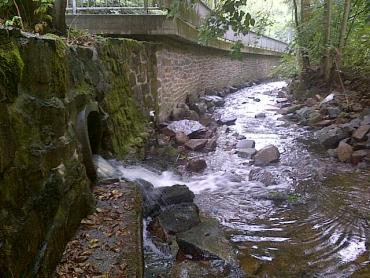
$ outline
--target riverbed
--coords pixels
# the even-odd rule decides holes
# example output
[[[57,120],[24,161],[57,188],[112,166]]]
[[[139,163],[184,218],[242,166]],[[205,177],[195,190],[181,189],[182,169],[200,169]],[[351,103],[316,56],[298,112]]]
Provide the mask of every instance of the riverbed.
[[[286,81],[265,83],[242,89],[226,97],[224,106],[216,109],[211,117],[217,118],[228,115],[237,118],[235,125],[219,127],[217,131],[217,148],[213,153],[193,152],[191,156],[205,159],[208,166],[202,174],[187,174],[177,175],[170,171],[159,173],[149,170],[143,166],[120,167],[123,176],[128,179],[142,178],[157,186],[173,185],[179,183],[186,184],[196,195],[196,203],[203,213],[218,219],[225,228],[229,239],[238,248],[240,265],[246,274],[262,277],[370,277],[370,170],[338,162],[327,155],[326,151],[318,147],[313,136],[313,132],[283,118],[278,112],[280,105],[279,90],[286,86]],[[268,186],[256,181],[249,181],[249,172],[256,167],[248,160],[237,155],[235,144],[243,137],[256,141],[256,150],[270,144],[277,146],[281,154],[280,161],[263,168],[273,174],[277,184]],[[159,258],[156,262],[148,261],[149,268],[161,263]],[[260,113],[264,113],[266,117],[254,117]]]

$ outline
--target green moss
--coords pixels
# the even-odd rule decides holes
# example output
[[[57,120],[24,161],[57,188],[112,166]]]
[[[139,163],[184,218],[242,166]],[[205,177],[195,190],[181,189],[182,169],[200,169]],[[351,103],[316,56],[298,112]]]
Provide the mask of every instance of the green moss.
[[[10,43],[0,45],[0,92],[3,98],[12,99],[17,95],[18,85],[19,81],[21,80],[24,66],[24,64],[19,52],[18,48],[13,41],[8,42]]]

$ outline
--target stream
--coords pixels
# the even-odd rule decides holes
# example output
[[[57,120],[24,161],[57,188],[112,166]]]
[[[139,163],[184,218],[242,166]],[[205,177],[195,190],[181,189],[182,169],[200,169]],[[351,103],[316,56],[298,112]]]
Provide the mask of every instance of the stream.
[[[124,178],[134,180],[139,177],[150,182],[155,186],[170,186],[174,184],[186,184],[196,195],[195,202],[203,213],[218,219],[225,228],[229,239],[238,248],[240,265],[248,276],[267,277],[370,277],[370,170],[341,163],[329,158],[325,150],[319,148],[314,141],[313,132],[283,119],[278,112],[278,91],[287,85],[286,82],[270,82],[242,89],[224,98],[225,105],[215,110],[213,118],[228,115],[237,116],[236,125],[219,127],[217,134],[217,147],[214,152],[204,153],[191,153],[195,157],[200,157],[206,160],[208,167],[202,174],[192,175],[184,173],[181,177],[170,171],[158,173],[143,166],[118,166]],[[248,174],[254,167],[247,159],[237,156],[235,145],[241,135],[256,142],[257,150],[269,144],[277,145],[281,154],[280,162],[262,168],[272,173],[277,180],[277,184],[268,186],[256,181],[249,181]],[[167,262],[165,258],[152,259],[146,262],[150,268]],[[257,113],[265,113],[266,117],[254,118]]]

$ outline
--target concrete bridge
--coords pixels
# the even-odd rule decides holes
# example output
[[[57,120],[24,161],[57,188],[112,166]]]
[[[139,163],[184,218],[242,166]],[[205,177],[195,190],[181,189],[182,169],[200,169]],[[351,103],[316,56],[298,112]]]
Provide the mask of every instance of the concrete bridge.
[[[164,36],[173,37],[179,40],[185,40],[192,43],[198,43],[198,29],[212,10],[200,0],[191,5],[184,1],[179,7],[175,18],[168,17],[167,11],[173,8],[172,5],[174,1],[168,0],[138,0],[134,1],[120,0],[95,0],[91,1],[77,0],[67,0],[67,23],[72,26],[81,29],[85,29],[94,34],[111,35],[118,35],[138,37],[143,37]],[[225,34],[223,38],[211,41],[208,46],[226,50],[230,50],[232,43],[237,41],[241,41],[245,47],[242,51],[248,53],[269,54],[273,54],[284,52],[287,48],[287,44],[278,40],[251,32],[246,35],[235,35],[231,28]]]
[[[176,16],[171,18],[167,14],[174,2],[170,0],[138,0],[134,1],[120,0],[68,0],[66,19],[67,24],[75,28],[86,30],[91,33],[112,37],[127,37],[139,40],[155,42],[158,48],[155,53],[157,66],[156,64],[159,122],[167,119],[175,108],[182,103],[191,95],[200,94],[206,90],[216,90],[233,85],[239,85],[247,81],[265,78],[269,75],[271,69],[277,65],[282,54],[287,48],[287,44],[266,36],[260,36],[253,32],[243,35],[236,36],[230,28],[223,37],[211,40],[206,47],[198,44],[199,28],[211,11],[209,7],[199,0],[190,5],[188,1],[182,1],[176,12]],[[230,52],[235,41],[241,41],[244,46],[241,50],[244,59],[238,60],[230,58]]]

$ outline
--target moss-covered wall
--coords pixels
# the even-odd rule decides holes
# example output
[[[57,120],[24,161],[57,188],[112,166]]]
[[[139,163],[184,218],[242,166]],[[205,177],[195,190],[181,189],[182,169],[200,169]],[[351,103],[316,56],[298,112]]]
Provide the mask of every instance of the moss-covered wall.
[[[156,81],[154,45],[129,40],[111,39],[98,41],[95,47],[66,46],[62,40],[53,36],[45,37],[26,36],[17,31],[0,29],[0,277],[50,277],[69,239],[82,219],[93,208],[93,200],[90,189],[91,185],[86,175],[82,160],[82,156],[75,130],[75,122],[78,114],[88,102],[95,101],[99,103],[102,113],[109,116],[103,121],[105,128],[103,150],[121,156],[140,148],[145,140],[148,111],[156,109],[155,104]]]

